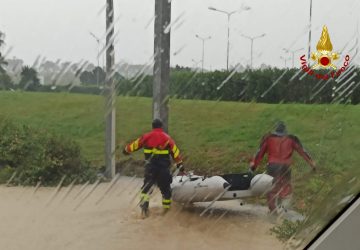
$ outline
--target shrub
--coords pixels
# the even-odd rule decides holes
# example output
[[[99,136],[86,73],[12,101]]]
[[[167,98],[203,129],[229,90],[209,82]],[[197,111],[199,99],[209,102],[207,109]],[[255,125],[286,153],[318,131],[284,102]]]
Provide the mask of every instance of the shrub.
[[[14,169],[8,166],[3,167],[2,165],[0,168],[0,183],[5,183],[10,179],[14,172]]]
[[[283,242],[287,241],[288,240],[298,231],[301,224],[301,222],[299,221],[291,222],[293,221],[287,220],[286,219],[282,221],[282,224],[276,226],[270,229],[271,232],[275,234],[277,238]]]
[[[65,174],[65,184],[71,182],[76,178],[78,184],[89,180],[94,180],[96,176],[96,171],[81,155],[80,146],[72,140],[48,133],[49,132],[34,129],[26,125],[17,125],[8,121],[4,121],[0,123],[0,163],[13,169],[17,172],[17,177],[14,178],[14,183],[28,185],[33,185],[40,181],[44,185],[54,185],[58,183]]]
[[[14,88],[14,86],[12,81],[8,74],[5,73],[1,73],[0,71],[0,90],[8,90],[12,88]]]

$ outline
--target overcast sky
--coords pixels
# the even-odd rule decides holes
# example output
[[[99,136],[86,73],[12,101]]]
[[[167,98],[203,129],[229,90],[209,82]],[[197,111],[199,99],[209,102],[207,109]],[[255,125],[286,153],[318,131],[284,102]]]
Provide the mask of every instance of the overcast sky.
[[[171,32],[171,65],[177,64],[187,66],[195,65],[192,60],[201,61],[201,41],[194,36],[212,36],[211,40],[207,41],[205,47],[205,68],[222,69],[226,67],[227,18],[225,14],[209,10],[209,6],[228,11],[239,10],[242,5],[250,6],[251,10],[234,14],[231,18],[230,31],[230,64],[242,63],[249,64],[250,56],[250,41],[241,37],[241,33],[251,36],[267,33],[265,37],[254,41],[254,66],[256,67],[263,63],[275,66],[283,66],[284,62],[279,57],[284,56],[283,47],[294,49],[305,48],[297,54],[295,62],[299,63],[298,56],[307,53],[309,12],[309,0],[249,0],[245,1],[231,0],[172,0],[172,21],[178,19]],[[90,31],[103,38],[105,31],[105,12],[103,7],[106,0],[0,0],[0,30],[6,34],[6,49],[12,46],[12,50],[8,57],[16,57],[24,59],[27,64],[31,64],[39,54],[51,60],[73,61],[88,60],[96,64],[97,45],[95,39],[90,36]],[[153,30],[154,0],[114,0],[116,24],[115,28],[119,35],[116,45],[116,62],[123,61],[135,64],[147,64],[153,52]],[[327,24],[333,45],[335,50],[341,50],[346,43],[353,38],[358,26],[358,16],[360,12],[360,0],[313,0],[312,50],[314,50],[321,33],[322,26]]]

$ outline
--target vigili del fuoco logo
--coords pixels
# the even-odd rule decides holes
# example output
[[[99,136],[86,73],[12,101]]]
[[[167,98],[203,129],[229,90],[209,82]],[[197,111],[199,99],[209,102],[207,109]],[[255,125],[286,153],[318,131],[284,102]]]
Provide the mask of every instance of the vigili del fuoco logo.
[[[333,51],[333,46],[331,42],[327,27],[324,25],[320,39],[317,44],[316,48],[317,52],[311,52],[311,58],[314,63],[310,68],[304,54],[300,57],[301,65],[302,70],[308,74],[308,75],[313,76],[317,78],[326,80],[330,78],[336,78],[340,76],[348,67],[350,59],[350,55],[346,55],[342,64],[341,68],[337,69],[336,62],[339,58],[339,54]],[[313,71],[318,69],[332,69],[328,74],[323,74],[317,73]]]

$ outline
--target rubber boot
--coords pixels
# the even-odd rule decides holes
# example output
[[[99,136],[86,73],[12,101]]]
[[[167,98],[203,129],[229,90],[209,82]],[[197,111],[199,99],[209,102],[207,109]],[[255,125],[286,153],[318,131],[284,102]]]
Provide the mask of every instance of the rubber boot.
[[[280,199],[280,206],[281,208],[285,213],[288,212],[288,211],[291,207],[292,196],[290,195],[289,195],[284,198]]]
[[[145,201],[141,202],[140,206],[141,208],[142,217],[145,218],[149,216],[149,201]]]

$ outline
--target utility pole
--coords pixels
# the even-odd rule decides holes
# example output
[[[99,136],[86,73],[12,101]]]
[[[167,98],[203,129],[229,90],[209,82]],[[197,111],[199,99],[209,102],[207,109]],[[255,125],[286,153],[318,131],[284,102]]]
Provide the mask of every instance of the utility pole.
[[[170,66],[170,30],[171,30],[169,26],[171,21],[171,1],[167,0],[155,0],[155,10],[154,33],[154,66],[153,73],[154,77],[153,90],[153,118],[160,118],[163,123],[163,127],[165,131],[168,131],[168,112],[169,90]]]
[[[311,25],[312,15],[312,0],[310,0],[310,8],[309,23],[309,34],[308,49],[308,66],[310,65],[310,61],[311,45],[311,29],[312,23]]]
[[[202,40],[202,73],[204,69],[204,53],[205,41],[211,39],[211,36],[205,38],[201,37],[200,36],[196,34],[196,37],[201,40]]]
[[[245,38],[249,39],[251,42],[251,53],[250,68],[251,70],[253,67],[253,43],[255,39],[261,38],[265,36],[266,34],[264,33],[258,36],[252,37],[251,37],[241,34],[241,36],[243,36]]]
[[[105,150],[106,176],[109,178],[113,178],[115,175],[115,117],[115,102],[116,98],[115,89],[113,78],[114,64],[115,59],[114,52],[114,15],[113,0],[107,0],[106,15],[106,68],[105,100],[105,117],[106,121]]]

